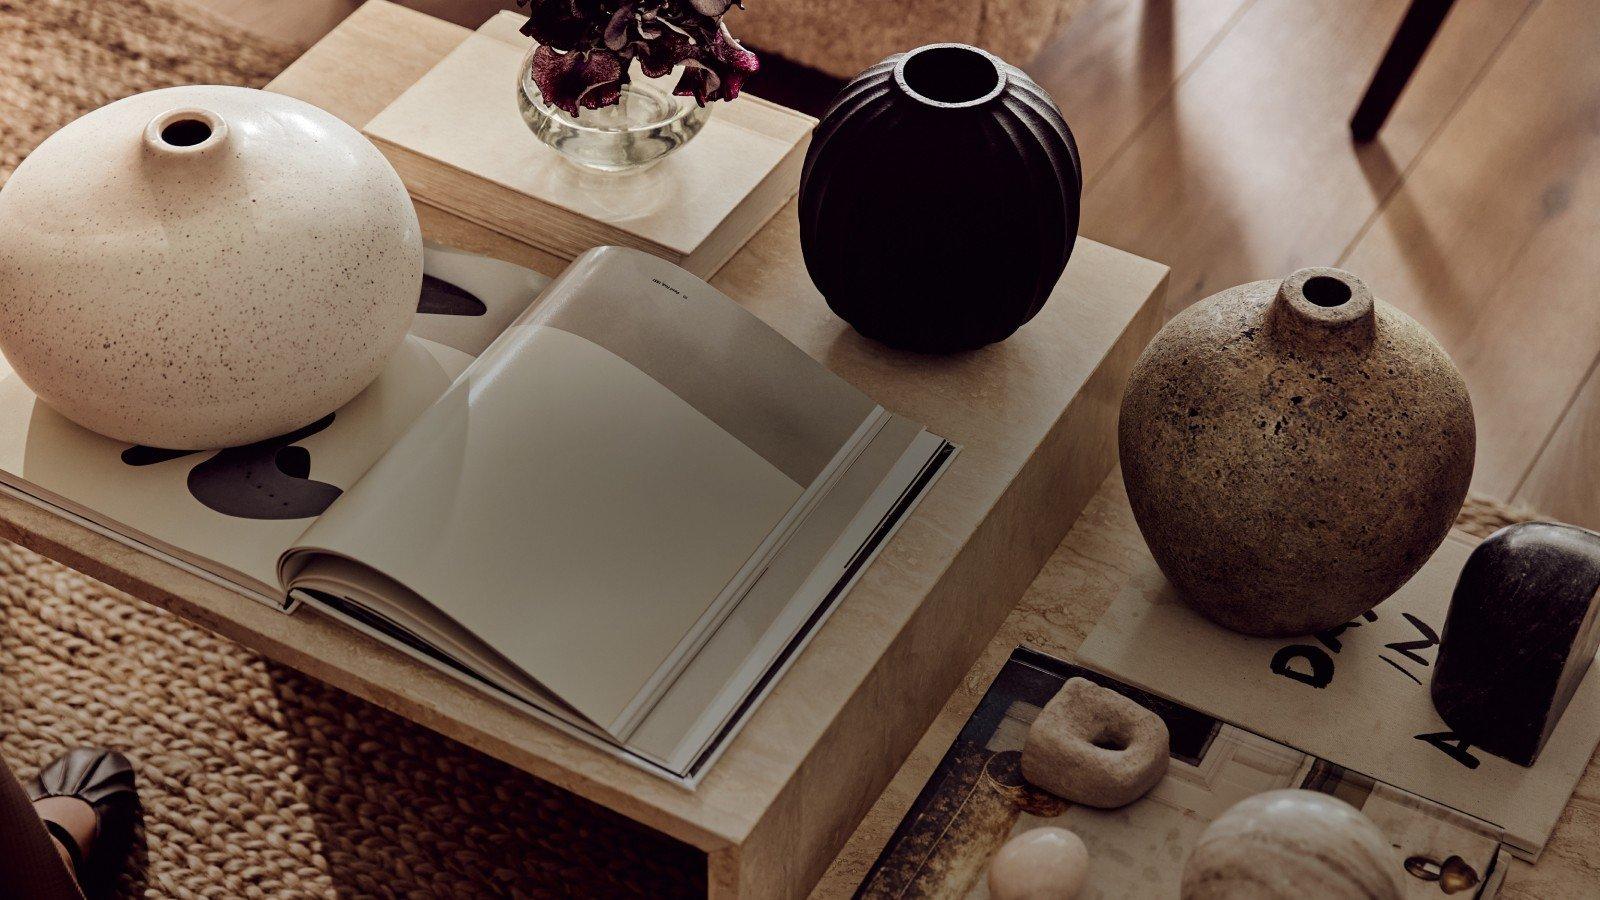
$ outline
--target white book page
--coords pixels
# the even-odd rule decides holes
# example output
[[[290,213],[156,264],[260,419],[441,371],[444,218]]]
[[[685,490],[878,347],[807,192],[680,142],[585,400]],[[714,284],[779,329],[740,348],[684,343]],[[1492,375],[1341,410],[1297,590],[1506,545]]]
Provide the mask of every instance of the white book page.
[[[435,404],[350,493],[349,500],[309,529],[301,546],[356,559],[402,583],[472,632],[596,724],[611,728],[803,492],[800,484],[669,389],[615,354],[571,332],[524,321],[508,333]]]
[[[132,446],[81,428],[47,407],[0,359],[0,478],[29,495],[51,502],[120,534],[148,542],[259,595],[282,597],[275,574],[278,555],[299,538],[309,523],[328,509],[472,360],[466,354],[420,338],[408,337],[377,380],[344,408],[289,435],[240,448],[185,453]]]
[[[81,518],[95,527],[193,567],[265,601],[279,604],[284,596],[275,576],[277,559],[315,517],[327,509],[490,342],[534,300],[550,279],[522,267],[431,244],[425,246],[425,280],[411,334],[373,385],[339,411],[290,434],[243,448],[182,454],[151,448],[134,448],[76,426],[43,405],[0,357],[0,481],[14,493]]]

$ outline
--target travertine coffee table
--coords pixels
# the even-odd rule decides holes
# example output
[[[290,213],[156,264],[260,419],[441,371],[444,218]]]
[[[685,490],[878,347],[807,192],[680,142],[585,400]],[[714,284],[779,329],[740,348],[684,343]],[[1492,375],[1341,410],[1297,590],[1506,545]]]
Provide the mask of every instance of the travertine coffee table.
[[[1113,467],[1116,409],[1128,370],[1158,326],[1166,267],[1081,239],[1063,281],[1041,314],[1009,341],[966,356],[924,357],[896,353],[866,342],[833,317],[810,283],[801,261],[794,204],[790,203],[720,271],[714,282],[805,350],[885,404],[964,446],[958,460],[876,561],[695,791],[681,789],[597,751],[329,620],[310,615],[285,616],[66,520],[0,496],[0,537],[9,538],[692,845],[705,853],[712,894],[793,897],[810,890]],[[359,128],[466,36],[469,31],[380,0],[371,0],[268,86],[325,108]],[[550,271],[554,262],[530,247],[425,206],[419,210],[429,239]]]

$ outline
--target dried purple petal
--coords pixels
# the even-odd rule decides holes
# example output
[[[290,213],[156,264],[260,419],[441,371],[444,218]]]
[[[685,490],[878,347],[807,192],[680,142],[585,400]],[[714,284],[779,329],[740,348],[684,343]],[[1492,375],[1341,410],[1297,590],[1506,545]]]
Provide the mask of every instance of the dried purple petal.
[[[685,35],[668,29],[664,35],[653,40],[636,42],[633,49],[645,75],[652,78],[663,77],[669,74],[678,65],[694,58],[698,52],[698,48]]]
[[[522,33],[532,38],[541,45],[561,50],[581,49],[594,25],[577,4],[576,0],[534,0],[528,21],[521,28]]]
[[[641,37],[647,41],[653,40],[662,36],[667,30],[658,19],[657,11],[653,9],[639,10],[637,28]]]
[[[695,57],[684,61],[685,69],[673,93],[682,96],[694,96],[700,105],[717,100],[733,100],[739,95],[745,79],[759,69],[759,61],[756,55],[746,49],[735,40],[724,25],[719,30],[713,42]]]
[[[518,5],[529,5],[529,18],[521,30],[540,44],[533,61],[533,77],[546,101],[576,116],[579,107],[596,108],[617,102],[634,58],[649,77],[662,77],[681,64],[686,68],[673,92],[694,97],[702,104],[718,99],[731,100],[740,93],[745,78],[759,68],[757,57],[734,41],[721,18],[738,0],[518,0]]]
[[[628,34],[630,27],[633,23],[636,12],[636,4],[629,2],[624,2],[618,8],[611,18],[604,33],[604,42],[607,48],[613,51],[621,51],[628,44]]]
[[[560,52],[542,44],[535,53],[532,65],[534,80],[546,101],[574,116],[579,115],[579,107],[594,109],[614,104],[619,100],[623,73],[623,60],[616,54],[602,48],[588,51]]]

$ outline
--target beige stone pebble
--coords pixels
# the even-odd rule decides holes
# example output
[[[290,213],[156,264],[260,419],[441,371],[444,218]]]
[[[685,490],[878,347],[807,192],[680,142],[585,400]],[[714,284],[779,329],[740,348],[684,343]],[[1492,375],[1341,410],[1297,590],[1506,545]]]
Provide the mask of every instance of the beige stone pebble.
[[[1057,827],[1042,827],[1025,832],[1012,838],[996,852],[989,866],[988,887],[992,900],[1071,900],[1079,896],[1088,878],[1089,856],[1083,841],[1071,831]]]
[[[1158,715],[1125,696],[1081,678],[1073,678],[1050,700],[1030,728],[1021,759],[1022,774],[1031,783],[1069,801],[1102,808],[1121,807],[1143,796],[1163,778],[1169,761],[1169,733]]]

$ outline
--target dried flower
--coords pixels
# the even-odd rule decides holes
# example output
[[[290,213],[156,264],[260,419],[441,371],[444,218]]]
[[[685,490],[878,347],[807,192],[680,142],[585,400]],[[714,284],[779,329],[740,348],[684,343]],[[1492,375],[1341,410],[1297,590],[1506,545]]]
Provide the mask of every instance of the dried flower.
[[[739,44],[726,27],[722,17],[738,0],[518,0],[519,5],[529,5],[529,18],[521,30],[539,44],[532,63],[533,78],[546,102],[576,116],[581,108],[594,109],[618,103],[633,60],[637,59],[647,77],[663,77],[681,64],[685,69],[672,93],[695,98],[699,104],[738,97],[745,79],[760,68],[757,56]]]

